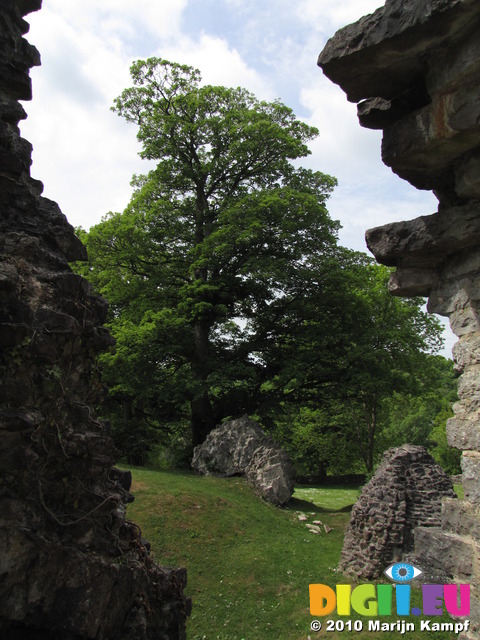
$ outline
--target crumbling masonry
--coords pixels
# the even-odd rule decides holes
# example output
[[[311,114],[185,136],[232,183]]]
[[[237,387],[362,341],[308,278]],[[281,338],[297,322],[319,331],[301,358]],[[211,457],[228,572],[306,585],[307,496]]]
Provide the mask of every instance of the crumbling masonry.
[[[352,510],[349,525],[346,531],[339,566],[341,572],[358,580],[372,580],[381,577],[388,565],[402,560],[414,550],[414,533],[418,527],[439,527],[441,523],[441,502],[444,497],[456,498],[451,480],[424,447],[407,444],[400,447],[390,449],[385,452],[381,463],[371,480],[363,487],[362,492]]]
[[[480,2],[476,0],[387,0],[384,7],[339,31],[327,44],[319,58],[319,64],[330,79],[341,86],[350,101],[357,102],[360,122],[365,127],[383,129],[382,159],[395,173],[420,189],[433,190],[439,201],[438,212],[412,221],[391,224],[367,231],[367,244],[379,262],[398,268],[389,283],[392,294],[400,296],[428,296],[428,310],[449,317],[452,329],[459,338],[454,348],[454,361],[459,374],[459,400],[447,428],[449,444],[463,450],[462,466],[465,501],[444,499],[441,528],[416,529],[415,538],[416,554],[425,564],[436,565],[454,579],[472,584],[472,630],[461,638],[478,638],[480,626],[480,324]]]
[[[132,640],[183,640],[190,601],[182,594],[186,579],[185,570],[159,568],[148,557],[138,527],[126,520],[124,507],[130,499],[128,474],[112,468],[117,454],[103,424],[96,419],[92,407],[102,390],[95,368],[95,354],[113,343],[103,326],[107,303],[93,294],[87,282],[72,272],[67,262],[85,258],[85,250],[55,203],[41,196],[42,184],[30,177],[31,145],[20,137],[18,122],[27,116],[17,100],[31,100],[29,68],[40,63],[38,51],[21,37],[29,30],[23,16],[41,8],[41,0],[0,0],[0,467],[0,635],[3,640]]]

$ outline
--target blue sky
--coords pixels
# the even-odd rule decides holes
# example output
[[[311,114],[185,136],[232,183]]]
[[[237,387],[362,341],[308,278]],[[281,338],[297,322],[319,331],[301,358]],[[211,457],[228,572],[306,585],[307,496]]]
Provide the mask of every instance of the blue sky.
[[[302,164],[335,176],[340,183],[329,203],[330,215],[341,222],[340,243],[354,249],[366,252],[364,237],[365,229],[397,220],[409,219],[435,212],[438,204],[431,193],[418,191],[394,175],[380,160],[381,132],[362,129],[357,122],[356,105],[348,103],[343,92],[324,77],[315,62],[327,39],[339,28],[384,5],[382,0],[178,0],[43,0],[43,10],[26,17],[31,26],[27,39],[41,51],[42,67],[32,70],[34,102],[24,105],[30,117],[21,124],[22,135],[34,145],[32,176],[45,182],[45,195],[57,201],[71,223],[86,228],[98,222],[106,212],[124,210],[131,193],[131,175],[149,170],[148,164],[139,159],[135,128],[110,111],[113,101],[130,82],[128,68],[134,59],[157,56],[199,68],[206,83],[246,87],[261,99],[279,99],[292,108],[297,116],[320,129],[320,137],[310,145],[312,153]],[[454,341],[448,332],[447,356]]]

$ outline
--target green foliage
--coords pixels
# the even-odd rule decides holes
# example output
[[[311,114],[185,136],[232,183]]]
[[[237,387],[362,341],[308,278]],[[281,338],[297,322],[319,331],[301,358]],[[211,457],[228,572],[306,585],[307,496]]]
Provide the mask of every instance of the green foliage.
[[[332,323],[324,326],[324,301],[315,297],[315,292],[306,297],[305,305],[312,303],[312,319],[307,327],[296,319],[298,334],[292,344],[289,361],[275,381],[289,380],[284,387],[284,400],[296,400],[296,407],[289,411],[284,405],[284,416],[275,411],[270,419],[278,440],[291,453],[301,474],[307,473],[320,479],[325,473],[338,474],[348,472],[371,471],[385,449],[408,442],[426,444],[436,416],[445,407],[449,407],[455,396],[452,366],[443,358],[427,353],[441,345],[441,329],[437,320],[423,311],[421,299],[401,300],[390,295],[387,286],[390,270],[358,258],[346,264],[342,280],[337,280],[338,308]]]
[[[452,475],[460,474],[462,472],[461,467],[461,451],[453,448],[448,445],[446,431],[446,421],[453,416],[453,411],[449,408],[445,407],[439,412],[434,421],[430,435],[430,439],[433,443],[431,452],[436,461],[443,467],[446,472]]]
[[[298,476],[311,478],[318,482],[324,481],[327,475],[341,475],[353,473],[362,473],[364,469],[357,447],[352,446],[350,430],[346,426],[343,404],[331,401],[328,406],[320,408],[313,408],[306,405],[284,407],[283,417],[277,420],[275,426],[274,437],[290,455]]]

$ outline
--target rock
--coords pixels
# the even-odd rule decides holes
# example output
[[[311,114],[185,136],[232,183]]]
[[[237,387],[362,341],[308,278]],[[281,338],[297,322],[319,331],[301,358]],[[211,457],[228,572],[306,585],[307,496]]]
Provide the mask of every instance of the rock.
[[[458,536],[447,534],[439,528],[428,528],[418,527],[415,531],[415,555],[428,569],[438,566],[438,557],[442,558],[442,571],[451,580],[455,574],[462,583],[471,583],[474,578],[474,566],[476,561],[475,544]]]
[[[330,533],[333,529],[327,525],[325,523],[324,528],[326,534]]]
[[[263,445],[256,451],[251,461],[245,470],[245,478],[264,499],[277,506],[281,506],[289,502],[293,494],[294,489],[293,478],[294,474],[292,465],[286,453],[279,448],[272,442],[271,444]]]
[[[321,529],[317,526],[312,524],[306,524],[306,526],[309,530],[311,532],[316,534],[320,534],[321,533]]]
[[[301,522],[304,522],[308,520],[307,516],[305,514],[301,514],[298,516],[298,520]]]
[[[293,493],[293,468],[287,454],[266,435],[257,423],[245,416],[220,425],[210,432],[203,444],[195,448],[191,466],[198,472],[204,475],[216,475],[222,477],[237,475],[243,475],[246,479],[264,499],[278,506],[286,505]]]
[[[381,576],[385,568],[393,562],[398,561],[414,548],[414,529],[419,526],[428,527],[439,527],[441,520],[441,501],[443,497],[455,497],[450,479],[436,463],[424,447],[411,445],[404,446],[386,451],[381,464],[370,481],[364,487],[360,497],[352,509],[351,518],[345,537],[339,568],[343,573],[363,579],[373,579]]]
[[[137,526],[126,519],[126,504],[134,498],[130,495],[131,473],[112,468],[118,455],[105,425],[96,417],[94,408],[101,400],[104,392],[96,362],[96,354],[115,343],[103,326],[108,304],[94,293],[88,283],[70,270],[69,261],[85,259],[87,253],[56,203],[41,196],[42,184],[30,177],[32,145],[21,139],[18,122],[27,115],[17,101],[31,99],[29,68],[41,62],[38,52],[21,37],[29,28],[22,16],[41,8],[41,0],[3,0],[0,4],[0,256],[0,442],[0,636],[5,639],[118,640],[184,639],[190,601],[184,594],[186,570],[161,568],[148,558],[148,545]]]
[[[404,94],[414,81],[417,85],[427,51],[437,54],[447,42],[457,42],[470,30],[478,9],[475,0],[386,0],[385,5],[355,23],[341,29],[326,44],[318,59],[318,63],[327,77],[343,88],[349,101],[354,102],[374,97],[381,97],[388,100]]]

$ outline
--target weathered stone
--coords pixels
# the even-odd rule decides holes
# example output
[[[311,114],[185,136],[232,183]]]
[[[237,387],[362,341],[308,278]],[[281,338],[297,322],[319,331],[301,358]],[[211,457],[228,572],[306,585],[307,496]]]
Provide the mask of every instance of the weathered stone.
[[[419,268],[403,267],[391,275],[388,285],[389,290],[392,295],[399,296],[426,296],[432,289],[437,280],[438,275],[434,269],[424,268]]]
[[[319,534],[321,533],[321,530],[319,526],[312,524],[307,524],[305,525],[312,533]]]
[[[462,464],[463,486],[466,499],[476,504],[480,504],[480,487],[479,483],[480,473],[480,455],[475,453],[476,454],[465,454],[462,459]]]
[[[466,336],[463,340],[456,343],[453,348],[453,354],[455,365],[457,372],[462,373],[469,367],[480,365],[480,334],[472,332]]]
[[[459,196],[463,198],[480,198],[480,159],[479,155],[474,155],[461,160],[456,164],[455,169],[456,184],[455,189]]]
[[[382,144],[382,158],[385,164],[391,167],[395,173],[419,188],[436,190],[444,188],[443,179],[451,180],[453,188],[454,176],[444,171],[447,167],[480,145],[480,128],[478,124],[480,116],[480,88],[476,86],[466,86],[448,95],[441,95],[422,109],[411,113],[385,129]]]
[[[471,364],[459,380],[458,387],[458,397],[464,402],[471,402],[477,398],[480,394],[480,363],[478,364]]]
[[[405,554],[413,550],[415,526],[435,527],[440,525],[441,517],[441,499],[446,496],[454,497],[451,480],[436,463],[424,447],[408,445],[385,452],[382,462],[374,476],[364,487],[361,495],[353,508],[349,525],[346,533],[340,561],[339,569],[346,574],[365,579],[378,578],[388,565],[395,561],[399,561]]]
[[[290,500],[294,490],[293,481],[293,468],[287,455],[284,451],[271,446],[266,446],[262,451],[257,451],[245,471],[245,478],[256,490],[264,499],[276,505],[284,505]]]
[[[389,123],[397,119],[396,113],[392,106],[392,102],[381,98],[372,98],[358,104],[357,113],[360,124],[365,127],[373,129],[382,129]]]
[[[416,527],[415,532],[415,555],[419,560],[420,564],[430,568],[439,567],[449,579],[456,578],[463,582],[471,582],[474,576],[475,552],[475,545],[463,537],[448,533],[438,528],[432,528]]]
[[[463,411],[463,405],[459,403],[454,404],[455,417],[447,420],[447,441],[450,446],[467,451],[480,450],[480,411],[477,410],[471,413],[467,411]]]
[[[287,454],[266,435],[257,423],[245,416],[239,419],[232,420],[220,425],[210,432],[203,444],[195,448],[191,466],[200,474],[224,477],[236,475],[244,475],[246,479],[264,499],[278,506],[286,504],[293,494],[293,468]]]
[[[179,640],[185,637],[185,621],[191,605],[183,593],[187,577],[184,570],[160,568],[149,557],[138,527],[126,520],[126,504],[131,501],[129,473],[113,469],[117,454],[105,425],[97,418],[92,407],[102,400],[103,390],[94,356],[114,342],[105,329],[106,302],[94,295],[86,281],[71,272],[68,261],[86,258],[86,251],[56,203],[41,197],[43,185],[30,177],[31,145],[20,138],[18,123],[26,115],[18,100],[31,98],[29,67],[40,62],[39,53],[21,37],[29,28],[22,16],[41,7],[41,0],[1,0],[0,15],[0,427],[0,636],[6,640],[35,640],[149,639]]]
[[[410,221],[393,223],[366,231],[366,237],[367,245],[380,263],[390,266],[417,266],[422,267],[426,265],[436,266],[444,262],[445,258],[462,250],[477,246],[480,241],[480,230],[479,205],[475,203],[467,206],[444,209],[437,213]]]
[[[459,536],[470,537],[478,543],[480,540],[480,506],[464,500],[450,499],[445,498],[442,504],[442,527],[446,532],[453,533]]]
[[[318,62],[326,76],[342,87],[351,103],[373,97],[394,98],[408,89],[422,74],[426,51],[440,51],[445,42],[457,42],[470,30],[477,14],[475,0],[387,0],[384,7],[337,32],[327,43],[319,57]]]

